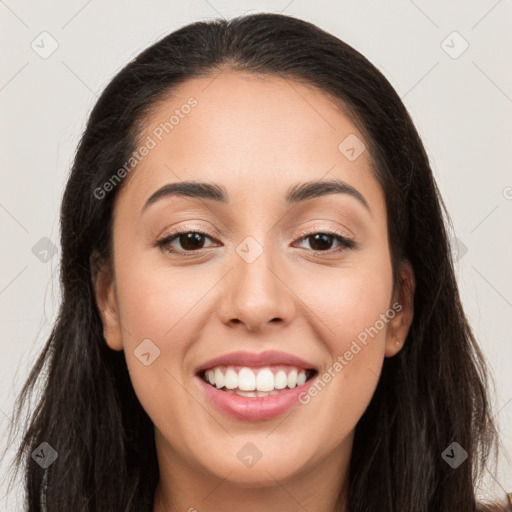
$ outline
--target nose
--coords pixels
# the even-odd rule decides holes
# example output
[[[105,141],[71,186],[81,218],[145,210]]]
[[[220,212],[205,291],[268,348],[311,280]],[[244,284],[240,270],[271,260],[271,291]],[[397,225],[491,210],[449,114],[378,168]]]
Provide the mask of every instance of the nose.
[[[277,265],[277,258],[271,258],[270,251],[265,250],[252,262],[247,261],[236,252],[233,257],[234,267],[223,281],[222,297],[220,301],[219,312],[222,322],[230,327],[242,323],[248,331],[254,332],[266,331],[271,323],[283,326],[290,323],[295,313],[295,300],[296,296],[285,275],[282,264]]]

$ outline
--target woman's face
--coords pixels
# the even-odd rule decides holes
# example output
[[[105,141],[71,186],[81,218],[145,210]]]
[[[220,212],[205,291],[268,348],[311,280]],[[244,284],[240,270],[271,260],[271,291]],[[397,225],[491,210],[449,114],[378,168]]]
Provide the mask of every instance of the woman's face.
[[[112,349],[123,350],[136,394],[154,424],[161,471],[218,482],[222,479],[247,486],[274,485],[307,474],[340,481],[347,467],[355,427],[374,393],[384,360],[400,350],[412,318],[409,302],[393,292],[384,195],[370,168],[370,156],[361,133],[321,91],[285,79],[224,71],[220,75],[189,80],[151,114],[140,137],[139,160],[116,199],[113,228],[113,281],[105,270],[96,283],[97,297],[102,313],[106,341]],[[164,186],[203,182],[224,192],[225,200],[161,191]],[[339,189],[315,187],[301,195],[300,188],[313,182],[339,184]],[[256,385],[262,396],[239,396],[235,391],[242,387],[248,395]],[[207,383],[197,371],[205,369],[214,384]],[[313,377],[304,383],[303,370],[314,370]],[[191,234],[173,236],[175,229]]]

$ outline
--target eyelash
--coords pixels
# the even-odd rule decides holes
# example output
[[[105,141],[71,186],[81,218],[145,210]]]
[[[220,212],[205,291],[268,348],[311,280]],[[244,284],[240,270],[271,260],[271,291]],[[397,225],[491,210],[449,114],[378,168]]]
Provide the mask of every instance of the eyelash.
[[[354,249],[358,247],[357,243],[353,240],[347,238],[339,232],[334,230],[327,230],[323,231],[313,231],[301,232],[298,240],[301,241],[314,236],[314,235],[321,234],[334,237],[334,239],[340,243],[341,247],[324,251],[312,250],[313,254],[321,254],[323,255],[336,253],[348,249]],[[188,228],[180,228],[175,230],[156,242],[156,246],[160,247],[162,251],[169,253],[181,255],[191,255],[195,254],[204,249],[199,249],[191,251],[185,251],[173,248],[171,249],[169,244],[180,236],[180,235],[194,233],[214,239],[212,235],[206,232],[199,230],[195,230]]]

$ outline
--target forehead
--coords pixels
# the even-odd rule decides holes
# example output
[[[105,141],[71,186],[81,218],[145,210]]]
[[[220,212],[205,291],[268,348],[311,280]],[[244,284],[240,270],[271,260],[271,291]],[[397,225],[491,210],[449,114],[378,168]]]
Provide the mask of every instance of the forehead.
[[[179,86],[164,100],[159,102],[145,120],[139,139],[139,149],[144,145],[149,148],[129,176],[123,195],[129,195],[132,203],[140,204],[155,189],[167,183],[194,179],[224,184],[237,197],[260,194],[263,199],[273,192],[288,189],[290,184],[324,178],[339,178],[371,195],[381,193],[371,170],[371,158],[363,136],[349,118],[328,95],[314,87],[298,83],[292,80],[273,76],[223,71],[219,74],[191,79]],[[355,147],[355,154],[346,152]]]

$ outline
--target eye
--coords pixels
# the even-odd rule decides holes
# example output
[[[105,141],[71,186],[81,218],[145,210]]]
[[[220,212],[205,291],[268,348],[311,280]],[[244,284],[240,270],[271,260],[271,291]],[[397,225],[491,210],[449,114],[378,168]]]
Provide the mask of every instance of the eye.
[[[206,240],[215,240],[209,234],[202,231],[195,231],[184,229],[177,229],[156,242],[156,246],[160,247],[165,252],[179,254],[190,254],[212,246],[205,246]],[[338,232],[325,231],[320,232],[302,233],[299,242],[309,241],[311,250],[316,253],[331,253],[353,248],[357,247],[357,243]],[[333,249],[330,247],[337,242],[338,247]],[[175,247],[177,243],[180,247]]]
[[[325,232],[316,232],[307,234],[298,240],[301,241],[309,241],[311,249],[315,252],[336,252],[356,247],[356,243],[352,240],[347,238],[341,234],[336,232],[327,231]],[[337,242],[339,248],[331,249],[332,244]]]
[[[173,253],[190,253],[205,248],[204,245],[206,239],[213,240],[208,234],[201,231],[189,231],[185,229],[181,230],[178,229],[167,235],[156,243],[156,245],[166,252]],[[178,243],[181,247],[176,248],[172,243]]]

